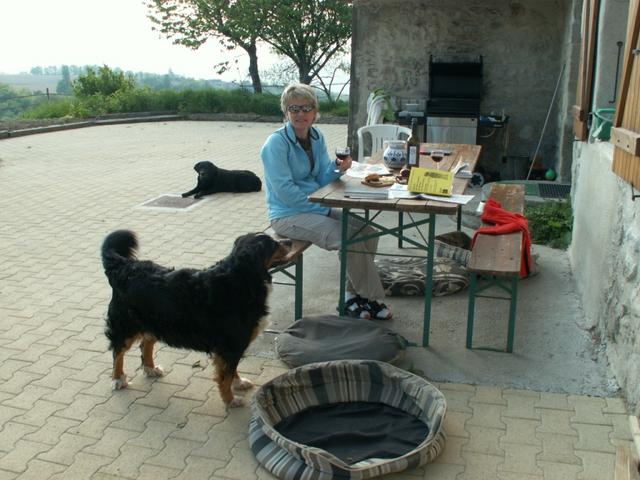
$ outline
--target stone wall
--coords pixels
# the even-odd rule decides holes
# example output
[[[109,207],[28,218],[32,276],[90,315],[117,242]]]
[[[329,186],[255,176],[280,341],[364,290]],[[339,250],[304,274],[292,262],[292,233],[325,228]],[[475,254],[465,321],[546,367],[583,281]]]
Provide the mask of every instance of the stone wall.
[[[583,304],[585,317],[594,335],[601,338],[606,346],[606,353],[616,377],[630,405],[634,408],[636,414],[640,414],[640,274],[638,270],[638,259],[640,255],[640,200],[632,201],[630,185],[619,178],[611,170],[613,148],[611,144],[599,141],[595,143],[575,142],[574,153],[572,202],[574,207],[573,239],[569,252],[572,268]]]
[[[575,7],[573,0],[523,0],[517,1],[489,0],[355,0],[350,101],[351,114],[349,134],[353,145],[357,145],[355,130],[366,123],[366,100],[372,90],[381,86],[400,99],[426,98],[428,94],[428,64],[430,55],[476,57],[482,54],[484,63],[484,94],[481,106],[482,114],[505,112],[510,118],[508,139],[499,134],[482,141],[484,152],[481,164],[487,169],[509,170],[526,171],[540,136],[563,65],[569,64],[562,74],[566,76],[553,105],[539,153],[543,165],[563,172],[561,162],[570,163],[570,158],[562,158],[571,152],[565,148],[563,132],[571,127],[569,97],[575,97],[575,80],[569,56],[576,53],[568,45],[576,34],[566,29],[573,21]],[[514,166],[505,165],[503,157],[522,163]]]

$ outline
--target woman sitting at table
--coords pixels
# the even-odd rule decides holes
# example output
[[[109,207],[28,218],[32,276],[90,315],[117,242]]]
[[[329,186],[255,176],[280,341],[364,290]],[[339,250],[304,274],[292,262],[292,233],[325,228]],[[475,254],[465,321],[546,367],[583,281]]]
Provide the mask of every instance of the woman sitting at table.
[[[264,166],[267,203],[271,225],[276,233],[288,238],[308,241],[327,250],[338,250],[341,245],[341,226],[342,210],[329,208],[309,201],[307,197],[315,191],[337,179],[350,168],[352,161],[351,156],[342,161],[330,158],[323,135],[313,124],[318,117],[318,101],[314,90],[306,84],[292,84],[285,89],[281,97],[281,108],[285,116],[285,125],[269,136],[262,148],[261,155]],[[393,316],[387,306],[379,301],[384,298],[384,289],[374,263],[374,257],[379,239],[375,238],[358,244],[359,249],[368,253],[347,253],[347,289],[345,301],[345,311],[349,316],[370,319],[389,319]],[[353,234],[361,229],[363,223],[355,219],[349,219],[349,235]],[[360,233],[365,235],[375,231],[367,225]]]

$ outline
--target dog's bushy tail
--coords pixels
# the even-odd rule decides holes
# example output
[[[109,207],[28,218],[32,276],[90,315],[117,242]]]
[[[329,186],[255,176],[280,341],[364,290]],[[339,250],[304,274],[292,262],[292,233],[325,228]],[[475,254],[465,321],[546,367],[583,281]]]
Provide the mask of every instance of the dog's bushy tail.
[[[115,269],[120,267],[129,260],[134,259],[138,246],[137,238],[134,232],[127,230],[116,230],[108,235],[103,242],[101,253],[103,266],[107,275]]]

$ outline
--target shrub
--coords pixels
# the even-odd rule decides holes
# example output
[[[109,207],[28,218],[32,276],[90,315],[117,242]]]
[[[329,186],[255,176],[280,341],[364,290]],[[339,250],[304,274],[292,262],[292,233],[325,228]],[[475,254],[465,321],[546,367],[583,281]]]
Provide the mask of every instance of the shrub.
[[[93,68],[89,67],[85,74],[79,76],[73,83],[73,89],[77,97],[87,97],[99,94],[104,96],[108,96],[120,91],[121,92],[130,90],[135,87],[135,79],[130,75],[125,76],[123,72],[118,72],[111,70],[108,66],[104,65],[97,73]]]
[[[525,207],[525,215],[528,220],[532,242],[547,245],[553,248],[566,249],[571,242],[573,218],[571,205],[569,201],[548,201],[538,205]]]

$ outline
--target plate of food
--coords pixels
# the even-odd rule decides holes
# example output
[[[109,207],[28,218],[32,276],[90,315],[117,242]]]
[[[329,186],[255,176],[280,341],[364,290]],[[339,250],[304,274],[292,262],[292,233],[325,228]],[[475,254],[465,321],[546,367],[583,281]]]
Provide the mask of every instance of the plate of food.
[[[366,176],[361,182],[362,184],[373,187],[389,187],[395,183],[395,179],[391,176],[385,176],[374,173]]]

